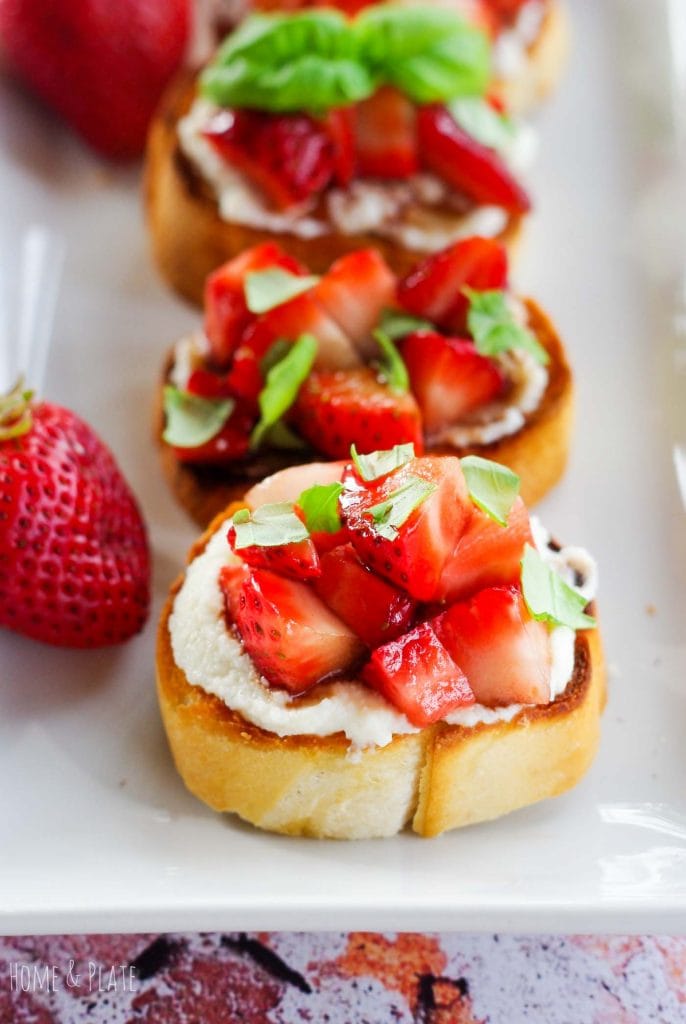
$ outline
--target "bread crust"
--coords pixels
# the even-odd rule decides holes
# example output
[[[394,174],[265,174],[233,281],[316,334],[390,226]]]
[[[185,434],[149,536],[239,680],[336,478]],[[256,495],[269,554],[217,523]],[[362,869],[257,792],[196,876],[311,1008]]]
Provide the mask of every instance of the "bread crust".
[[[408,826],[425,838],[461,826],[495,818],[523,806],[556,795],[575,785],[590,765],[599,741],[599,719],[605,700],[605,671],[598,629],[577,633],[573,676],[564,693],[549,705],[527,708],[511,721],[467,728],[439,723],[412,734],[396,735],[388,745],[354,753],[343,733],[322,737],[310,735],[280,737],[247,721],[216,697],[191,684],[174,660],[169,630],[169,618],[184,575],[175,581],[161,616],[157,641],[157,689],[161,712],[176,767],[189,790],[216,811],[233,813],[261,828],[286,834],[338,839],[371,838],[392,835]],[[209,539],[235,509],[234,505],[217,518],[191,549],[189,563],[202,552]]]
[[[188,70],[181,73],[167,90],[149,132],[144,179],[144,198],[154,257],[163,276],[175,291],[195,305],[202,306],[205,279],[216,267],[250,247],[274,239],[314,273],[324,273],[336,259],[348,252],[371,247],[376,248],[395,273],[402,276],[427,254],[407,249],[392,241],[370,233],[350,235],[333,233],[312,239],[304,239],[292,234],[271,232],[221,220],[215,198],[182,153],[178,144],[176,126],[179,119],[188,110],[195,95],[196,72]],[[512,251],[519,240],[523,218],[513,214],[499,239]]]
[[[537,503],[558,481],[566,468],[573,418],[574,394],[572,374],[563,345],[549,318],[533,300],[526,299],[530,327],[550,355],[548,386],[539,407],[526,417],[525,425],[516,433],[490,444],[460,448],[443,445],[427,448],[427,454],[478,455],[506,464],[520,476],[522,498],[528,506]],[[203,528],[231,502],[239,499],[252,484],[265,476],[302,460],[302,453],[273,453],[228,467],[200,467],[178,461],[172,448],[161,441],[163,426],[162,387],[170,372],[172,355],[165,364],[155,403],[154,432],[164,476],[176,498],[196,523]],[[321,462],[322,456],[314,453],[311,460]]]
[[[547,5],[540,32],[528,50],[528,60],[519,74],[499,81],[497,85],[504,97],[508,107],[513,113],[524,114],[541,103],[555,90],[566,65],[571,43],[571,34],[569,16],[565,5],[557,0],[552,0]]]

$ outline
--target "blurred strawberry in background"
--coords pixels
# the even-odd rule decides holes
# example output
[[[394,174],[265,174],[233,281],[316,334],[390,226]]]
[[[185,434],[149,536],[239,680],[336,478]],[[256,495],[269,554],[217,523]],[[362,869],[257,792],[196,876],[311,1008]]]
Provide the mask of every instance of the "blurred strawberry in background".
[[[183,59],[191,29],[191,0],[0,0],[0,47],[6,64],[26,85],[66,119],[97,152],[114,159],[133,158],[143,150],[148,125],[165,84]]]

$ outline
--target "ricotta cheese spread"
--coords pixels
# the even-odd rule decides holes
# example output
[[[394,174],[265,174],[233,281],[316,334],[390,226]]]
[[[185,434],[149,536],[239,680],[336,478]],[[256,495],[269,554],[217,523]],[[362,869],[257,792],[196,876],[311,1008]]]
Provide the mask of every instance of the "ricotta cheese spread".
[[[174,661],[184,672],[189,682],[216,696],[255,725],[281,736],[309,734],[324,736],[342,731],[351,742],[353,750],[389,744],[395,734],[419,732],[402,713],[394,709],[381,695],[357,682],[341,680],[331,684],[325,697],[315,703],[294,701],[286,692],[271,688],[262,681],[239,640],[226,626],[223,597],[218,582],[220,569],[237,557],[230,551],[223,526],[211,538],[204,552],[190,564],[168,621]],[[581,548],[551,548],[549,534],[532,516],[532,528],[537,546],[548,562],[590,600],[595,594],[597,576],[594,560]],[[553,663],[551,699],[563,692],[571,677],[574,661],[574,631],[559,626],[551,633]],[[447,723],[471,727],[481,723],[512,720],[522,709],[521,705],[493,708],[474,705],[446,716]]]
[[[214,192],[222,220],[277,233],[289,233],[307,240],[331,233],[332,227],[340,234],[352,235],[370,232],[392,240],[417,252],[435,252],[462,238],[471,236],[496,237],[506,228],[510,216],[504,208],[492,205],[479,206],[466,212],[458,208],[450,209],[452,192],[441,180],[430,174],[418,174],[406,180],[380,182],[372,179],[355,179],[347,189],[332,188],[325,194],[326,218],[316,212],[312,200],[299,204],[285,212],[272,210],[265,203],[261,194],[242,174],[227,163],[203,135],[203,131],[214,116],[221,116],[221,109],[200,97],[177,125],[181,150]],[[520,165],[532,159],[534,146],[531,130],[523,127],[520,142],[514,135],[509,161]]]

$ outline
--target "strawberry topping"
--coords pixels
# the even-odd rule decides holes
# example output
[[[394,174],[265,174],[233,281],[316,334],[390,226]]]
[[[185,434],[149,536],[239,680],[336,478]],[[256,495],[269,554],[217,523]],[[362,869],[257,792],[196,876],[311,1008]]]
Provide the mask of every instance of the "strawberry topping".
[[[464,672],[454,661],[428,622],[424,622],[398,639],[376,649],[362,672],[363,679],[406,715],[412,724],[422,728],[440,720],[452,711],[473,704],[475,699]]]
[[[421,411],[425,430],[430,434],[444,427],[457,423],[475,409],[500,396],[505,388],[505,377],[495,362],[477,352],[471,340],[444,337],[433,332],[421,331],[409,335],[402,345],[402,353],[410,378],[411,387]]]
[[[433,104],[419,109],[417,118],[419,151],[424,167],[438,176],[458,191],[468,196],[479,204],[491,204],[500,206],[511,213],[526,213],[531,207],[529,197],[516,180],[496,151],[479,142],[460,127],[447,109],[441,105]]]
[[[406,178],[416,173],[419,168],[417,146],[416,107],[398,90],[390,86],[383,86],[369,98],[358,104],[355,109],[355,136],[358,172],[362,176],[389,178]]]
[[[243,173],[257,187],[277,209],[285,209],[305,201],[326,187],[341,167],[340,143],[335,144],[325,125],[304,114],[275,115],[251,110],[225,110],[215,114],[203,134],[225,159]]]
[[[301,434],[319,450],[334,459],[344,458],[349,454],[351,444],[355,443],[361,452],[390,448],[399,443],[414,442],[417,451],[422,451],[422,435],[420,414],[416,402],[409,392],[399,393],[378,380],[377,374],[369,367],[345,372],[314,371],[310,375],[301,388],[293,413],[295,422]]]

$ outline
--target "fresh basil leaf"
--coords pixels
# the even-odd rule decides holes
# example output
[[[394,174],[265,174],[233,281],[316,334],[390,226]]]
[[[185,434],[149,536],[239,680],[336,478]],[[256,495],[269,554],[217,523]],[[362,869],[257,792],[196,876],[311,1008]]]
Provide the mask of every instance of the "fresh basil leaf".
[[[243,509],[234,514],[232,522],[235,533],[233,547],[236,551],[253,546],[270,547],[303,541],[309,537],[308,529],[296,514],[292,503],[287,502],[262,505],[251,513]]]
[[[365,8],[353,21],[351,29],[357,40],[357,53],[383,80],[398,87],[415,102],[424,103],[442,101],[463,95],[479,95],[486,91],[490,77],[490,47],[485,35],[454,12],[436,7],[423,6],[403,7],[391,4],[380,4]]]
[[[539,363],[546,365],[549,361],[548,353],[532,332],[517,322],[512,311],[507,302],[506,293],[501,290],[479,291],[466,287],[462,290],[470,302],[467,317],[468,328],[475,342],[476,349],[480,354],[491,357],[513,349],[521,349],[530,353]]]
[[[231,398],[209,399],[183,391],[171,385],[166,385],[163,394],[166,425],[162,437],[167,444],[181,448],[191,448],[200,447],[219,433],[229,418],[235,406],[235,402]]]
[[[351,457],[361,478],[368,482],[382,477],[405,465],[415,457],[415,452],[413,443],[395,445],[392,449],[374,452],[369,454],[358,454],[354,443],[351,447]]]
[[[451,101],[448,105],[448,109],[455,120],[465,132],[482,144],[499,152],[507,152],[515,134],[515,130],[511,121],[507,116],[498,112],[484,99],[480,97],[462,97]]]
[[[416,331],[429,330],[434,332],[435,326],[429,321],[398,310],[387,309],[382,312],[378,329],[394,342]]]
[[[367,509],[365,513],[373,519],[375,532],[380,536],[389,540],[394,540],[398,535],[399,528],[404,524],[414,510],[426,500],[436,489],[436,485],[415,476],[410,476],[402,486],[390,494],[388,498],[382,502]]]
[[[519,492],[520,477],[508,468],[494,461],[477,456],[466,456],[460,460],[471,499],[477,507],[502,526],[506,526],[509,513]]]
[[[213,62],[214,66],[227,66],[239,57],[270,66],[276,66],[305,55],[314,54],[329,58],[353,55],[353,43],[348,28],[347,18],[333,7],[287,13],[256,13],[242,20],[238,28],[227,36],[221,45]]]
[[[398,392],[407,392],[409,388],[409,375],[403,359],[391,338],[378,328],[373,334],[381,350],[382,358],[379,363],[379,369],[389,387]]]
[[[593,628],[596,624],[595,619],[583,612],[588,600],[567,584],[550,567],[533,547],[526,545],[522,564],[522,591],[528,610],[535,619],[554,625],[568,626],[573,629]]]
[[[316,484],[302,492],[296,503],[304,513],[306,525],[310,532],[319,532],[334,533],[341,529],[342,524],[338,509],[338,500],[343,488],[342,483],[334,482],[327,485]]]
[[[271,267],[264,270],[249,272],[244,279],[244,289],[247,307],[251,313],[262,314],[285,303],[312,288],[319,282],[320,278],[314,275],[302,276],[296,275],[278,267]]]
[[[302,334],[291,347],[287,354],[269,370],[264,387],[260,393],[258,399],[261,416],[251,436],[251,445],[254,449],[260,445],[268,431],[276,424],[295,401],[300,387],[308,375],[316,358],[318,346],[317,339],[309,334]]]
[[[291,349],[292,343],[284,338],[279,338],[271,344],[260,361],[260,370],[263,379],[266,379],[270,369],[284,357]]]

